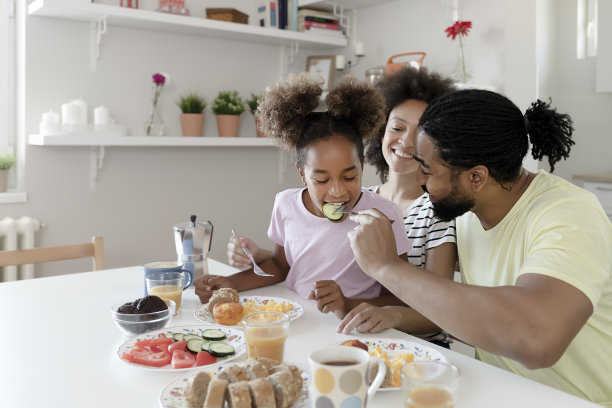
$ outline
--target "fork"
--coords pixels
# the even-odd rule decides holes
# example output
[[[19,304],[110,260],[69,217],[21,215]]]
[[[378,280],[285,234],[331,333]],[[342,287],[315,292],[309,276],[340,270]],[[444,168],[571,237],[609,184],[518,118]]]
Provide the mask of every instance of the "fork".
[[[343,205],[336,210],[335,210],[333,214],[345,213],[347,214],[354,215],[358,215],[358,213],[350,209],[349,208],[348,204],[343,204]],[[395,220],[390,220],[390,223],[393,224]]]
[[[243,250],[252,263],[253,265],[253,270],[256,275],[263,276],[271,277],[275,275],[269,274],[267,273],[260,268],[256,263],[250,251],[247,247],[242,247]],[[236,235],[233,229],[231,230],[233,238],[237,236]]]

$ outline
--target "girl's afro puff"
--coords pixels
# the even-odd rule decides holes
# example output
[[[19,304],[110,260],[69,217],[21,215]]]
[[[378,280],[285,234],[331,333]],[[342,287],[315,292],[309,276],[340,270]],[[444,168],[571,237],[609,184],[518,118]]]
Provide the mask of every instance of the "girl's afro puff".
[[[256,114],[260,124],[260,130],[267,136],[273,139],[284,148],[292,149],[298,146],[304,146],[316,141],[312,134],[306,131],[325,117],[324,113],[313,114],[319,105],[322,92],[323,80],[312,78],[306,71],[298,74],[290,74],[286,79],[282,79],[268,88],[259,105]],[[378,130],[385,120],[384,102],[381,96],[370,86],[366,83],[357,81],[354,77],[345,76],[337,87],[330,91],[325,100],[328,109],[327,116],[334,122],[349,124],[362,140],[376,136]],[[316,138],[329,136],[329,134],[316,135]],[[303,140],[307,137],[313,140]]]

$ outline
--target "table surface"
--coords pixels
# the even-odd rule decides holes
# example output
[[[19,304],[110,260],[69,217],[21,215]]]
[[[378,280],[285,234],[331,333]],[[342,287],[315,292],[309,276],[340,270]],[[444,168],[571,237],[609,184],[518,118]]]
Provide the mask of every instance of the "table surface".
[[[110,309],[113,305],[141,297],[143,289],[142,267],[130,267],[21,281],[0,283],[0,407],[160,407],[159,399],[163,388],[184,372],[159,372],[129,365],[119,360],[116,351],[127,340],[111,320]],[[296,293],[287,289],[282,284],[249,291],[242,294],[286,298],[304,305],[304,315],[292,321],[285,351],[285,360],[309,372],[307,360],[310,351],[345,339],[359,337],[403,339],[420,343],[439,350],[462,371],[462,375],[456,408],[543,407],[547,406],[574,407],[598,406],[589,402],[489,365],[458,353],[440,348],[398,331],[390,329],[375,335],[343,335],[335,332],[338,320],[334,315],[319,313],[314,303],[300,299]],[[200,304],[191,287],[184,292],[181,313],[174,317],[171,326],[203,324],[194,317],[194,311]],[[401,407],[401,391],[377,392],[368,407]],[[209,259],[209,272],[216,274],[229,274],[236,270],[229,266]]]

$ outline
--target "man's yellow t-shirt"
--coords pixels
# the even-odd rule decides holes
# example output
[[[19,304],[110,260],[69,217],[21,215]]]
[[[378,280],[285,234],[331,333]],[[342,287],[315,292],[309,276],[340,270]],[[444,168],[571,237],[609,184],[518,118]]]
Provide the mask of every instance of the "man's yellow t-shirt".
[[[562,280],[582,291],[593,303],[593,313],[573,340],[560,360],[548,368],[529,370],[516,361],[478,349],[479,358],[483,361],[605,406],[612,407],[612,227],[597,198],[592,194],[560,178],[541,170],[521,197],[500,223],[486,232],[473,212],[467,213],[457,219],[457,241],[462,277],[465,283],[489,287],[514,285],[519,276],[526,273],[542,274]]]

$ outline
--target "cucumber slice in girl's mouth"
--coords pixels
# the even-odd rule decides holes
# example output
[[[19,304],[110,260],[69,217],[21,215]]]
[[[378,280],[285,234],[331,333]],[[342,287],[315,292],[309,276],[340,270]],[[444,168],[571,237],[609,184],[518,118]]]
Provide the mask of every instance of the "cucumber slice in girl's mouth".
[[[344,203],[324,203],[322,207],[322,212],[324,216],[328,219],[332,221],[337,221],[341,220],[344,216],[344,213],[335,213],[336,210],[340,208],[343,204]]]

